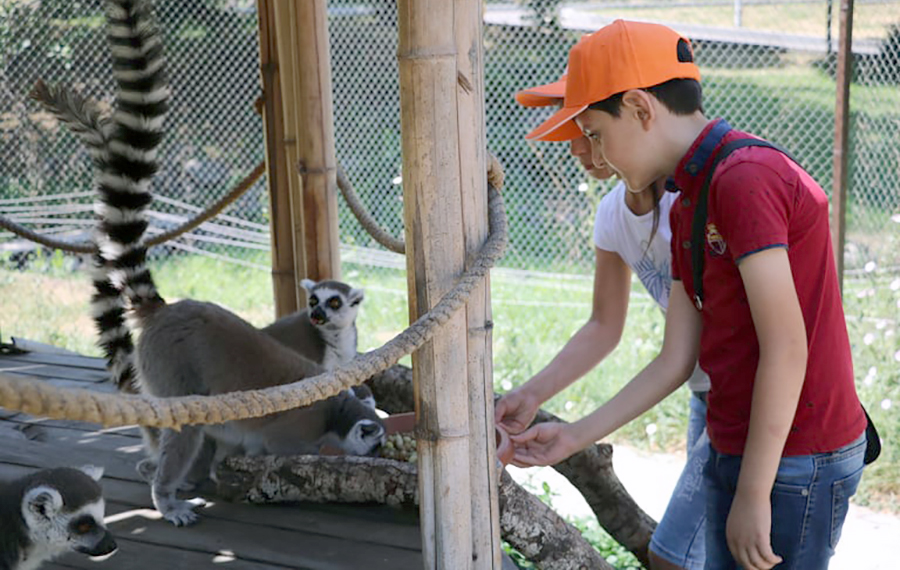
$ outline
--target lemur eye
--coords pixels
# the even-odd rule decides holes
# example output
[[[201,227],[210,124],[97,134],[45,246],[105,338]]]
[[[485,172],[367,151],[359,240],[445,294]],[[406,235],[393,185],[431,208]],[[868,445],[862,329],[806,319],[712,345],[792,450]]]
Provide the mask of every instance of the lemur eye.
[[[336,310],[340,308],[342,304],[341,299],[338,297],[331,297],[333,298],[329,299],[328,304],[330,308]]]
[[[309,302],[309,306],[314,307],[319,304],[319,300],[317,296],[314,295],[310,297]]]
[[[94,520],[90,518],[86,518],[81,520],[76,523],[74,527],[74,531],[78,534],[86,534],[90,532],[94,529],[96,525]]]

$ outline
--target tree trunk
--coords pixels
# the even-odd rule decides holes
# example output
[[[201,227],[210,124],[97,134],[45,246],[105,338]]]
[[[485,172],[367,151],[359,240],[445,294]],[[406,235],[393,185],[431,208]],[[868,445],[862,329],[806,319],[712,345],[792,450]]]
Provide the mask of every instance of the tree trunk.
[[[228,500],[267,503],[306,501],[311,502],[374,502],[395,505],[413,505],[419,503],[416,465],[380,458],[344,456],[241,457],[228,457],[217,468],[217,494]],[[565,570],[588,568],[602,570],[614,570],[579,532],[540,500],[520,486],[504,470],[499,488],[500,528],[503,539],[540,567]]]
[[[612,446],[608,444],[596,444],[553,466],[574,485],[585,498],[597,518],[599,524],[619,543],[634,554],[645,567],[649,568],[649,557],[648,550],[650,538],[657,523],[639,507],[618,479],[612,465]],[[408,367],[396,364],[366,382],[372,390],[379,408],[391,414],[413,411],[412,372]],[[541,409],[534,423],[563,420]]]

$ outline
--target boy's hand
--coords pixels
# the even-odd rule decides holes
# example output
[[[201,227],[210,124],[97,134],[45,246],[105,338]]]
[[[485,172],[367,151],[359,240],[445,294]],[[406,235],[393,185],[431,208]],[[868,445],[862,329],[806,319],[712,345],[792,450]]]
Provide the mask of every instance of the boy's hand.
[[[729,548],[737,563],[747,570],[767,570],[782,562],[782,558],[773,552],[771,546],[771,504],[768,497],[752,498],[738,491],[731,506],[726,525],[726,535]]]
[[[546,422],[535,425],[524,433],[509,436],[515,448],[515,453],[511,463],[518,467],[526,467],[544,465],[553,465],[569,457],[580,449],[571,430],[571,424],[552,422]]]
[[[512,435],[523,432],[530,426],[536,415],[540,404],[539,400],[525,385],[507,393],[498,400],[495,405],[495,422]]]

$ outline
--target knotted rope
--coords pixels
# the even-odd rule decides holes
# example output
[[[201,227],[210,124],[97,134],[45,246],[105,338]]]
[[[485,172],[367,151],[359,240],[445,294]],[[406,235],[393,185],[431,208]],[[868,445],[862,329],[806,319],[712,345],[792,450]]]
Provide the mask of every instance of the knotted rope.
[[[87,421],[107,426],[141,425],[176,429],[183,425],[216,423],[262,416],[304,406],[337,394],[384,370],[423,345],[459,310],[505,249],[508,237],[508,228],[501,195],[493,184],[489,184],[489,235],[478,254],[453,288],[427,313],[382,347],[359,356],[351,362],[332,371],[284,385],[258,390],[230,393],[214,396],[192,396],[176,398],[157,398],[141,395],[105,394],[85,390],[57,388],[45,383],[0,374],[0,407],[52,418]],[[497,181],[499,173],[495,170],[492,180]]]

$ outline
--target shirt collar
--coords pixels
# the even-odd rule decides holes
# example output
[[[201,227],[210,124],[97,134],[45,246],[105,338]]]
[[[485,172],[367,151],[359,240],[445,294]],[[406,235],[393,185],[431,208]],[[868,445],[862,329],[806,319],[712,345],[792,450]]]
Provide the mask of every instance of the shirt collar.
[[[709,123],[698,136],[677,166],[674,174],[666,183],[666,189],[677,188],[683,191],[694,192],[698,191],[704,180],[700,175],[705,175],[705,171],[714,151],[719,145],[723,138],[732,128],[725,119],[717,119]]]

